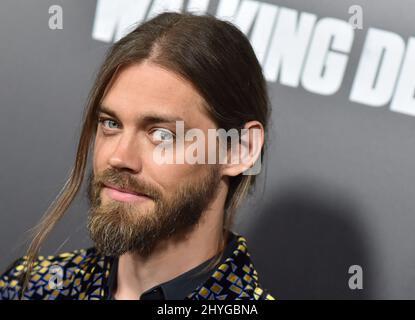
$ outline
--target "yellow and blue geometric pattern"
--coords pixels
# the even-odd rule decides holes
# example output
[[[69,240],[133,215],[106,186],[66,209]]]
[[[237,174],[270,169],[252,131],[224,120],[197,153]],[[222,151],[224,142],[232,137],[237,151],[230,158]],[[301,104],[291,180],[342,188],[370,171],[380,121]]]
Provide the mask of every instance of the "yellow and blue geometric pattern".
[[[53,256],[39,256],[34,265],[27,289],[22,300],[105,300],[108,295],[109,288],[107,284],[112,264],[115,259],[111,257],[99,255],[94,247],[82,249]],[[208,280],[199,286],[184,299],[188,300],[276,300],[273,296],[259,284],[258,275],[250,258],[245,238],[237,234],[237,245],[232,254],[223,261],[212,273]],[[0,300],[15,300],[20,299],[21,284],[19,280],[26,269],[27,261],[26,255],[13,263],[0,278]]]

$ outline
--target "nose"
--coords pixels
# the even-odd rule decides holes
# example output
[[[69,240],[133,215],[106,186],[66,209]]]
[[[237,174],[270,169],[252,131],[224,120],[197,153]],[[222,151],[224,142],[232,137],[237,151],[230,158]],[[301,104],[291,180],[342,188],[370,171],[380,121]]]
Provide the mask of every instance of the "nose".
[[[142,164],[140,157],[139,151],[137,147],[137,137],[132,134],[124,133],[120,137],[108,161],[110,166],[118,169],[127,170],[133,173],[137,173],[141,170]]]

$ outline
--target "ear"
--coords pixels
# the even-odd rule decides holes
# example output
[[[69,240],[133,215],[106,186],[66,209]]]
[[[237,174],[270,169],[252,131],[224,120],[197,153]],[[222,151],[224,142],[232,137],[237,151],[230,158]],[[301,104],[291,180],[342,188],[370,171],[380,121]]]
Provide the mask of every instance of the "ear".
[[[222,171],[223,175],[232,176],[236,176],[242,173],[244,174],[255,174],[260,173],[248,173],[250,168],[260,166],[261,158],[261,151],[264,144],[264,126],[258,121],[250,121],[246,123],[241,131],[241,138],[237,147],[231,144],[227,153],[227,163],[222,165]],[[257,171],[256,169],[251,172]]]

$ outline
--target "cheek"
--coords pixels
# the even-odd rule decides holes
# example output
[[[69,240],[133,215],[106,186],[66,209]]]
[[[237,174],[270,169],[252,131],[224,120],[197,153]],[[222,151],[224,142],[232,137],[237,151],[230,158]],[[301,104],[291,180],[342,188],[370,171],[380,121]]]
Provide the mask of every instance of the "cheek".
[[[150,157],[146,157],[143,163],[143,169],[146,175],[150,176],[151,180],[155,181],[158,185],[162,186],[166,192],[170,192],[170,190],[175,190],[178,186],[203,174],[206,165],[196,164],[158,164]]]
[[[101,138],[100,140],[98,137],[94,144],[93,153],[93,166],[94,172],[100,172],[105,168],[107,161],[107,160],[110,155],[111,151],[111,147],[109,143],[104,143]]]
[[[151,176],[151,179],[155,181],[160,185],[168,192],[175,189],[180,185],[188,181],[196,181],[198,176],[199,177],[204,175],[207,169],[208,164],[208,153],[217,154],[217,150],[208,147],[207,142],[198,141],[200,144],[198,145],[200,149],[205,149],[205,159],[204,163],[187,163],[184,158],[184,163],[174,164],[158,164],[153,158],[150,150],[143,158],[143,166],[144,174]],[[189,152],[195,149],[189,149],[190,142],[184,148]],[[175,154],[178,152],[183,152],[183,150],[178,150],[174,149],[174,154],[173,158],[176,159]],[[198,155],[196,151],[195,156]]]

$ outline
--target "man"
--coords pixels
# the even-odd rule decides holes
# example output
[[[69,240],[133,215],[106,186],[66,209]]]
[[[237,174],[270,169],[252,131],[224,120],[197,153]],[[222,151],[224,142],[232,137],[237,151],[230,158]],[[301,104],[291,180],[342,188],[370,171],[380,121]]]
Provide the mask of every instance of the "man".
[[[230,230],[236,209],[255,181],[255,175],[246,174],[262,156],[269,111],[266,84],[256,57],[246,37],[233,25],[210,16],[197,16],[190,14],[164,13],[143,24],[115,44],[110,50],[99,72],[88,101],[74,168],[63,192],[39,224],[27,255],[14,262],[0,278],[0,299],[217,299],[275,299],[261,285],[247,249],[246,238]],[[64,214],[80,188],[84,176],[90,145],[93,149],[92,170],[89,174],[88,193],[90,208],[87,225],[94,247],[48,257],[38,256],[41,245],[53,227]],[[187,141],[178,133],[180,123],[186,133],[196,129],[205,137],[209,137],[209,130],[233,130],[246,133],[235,142],[240,148],[235,153],[233,146],[225,145],[225,157],[245,161],[223,161],[214,140]],[[164,155],[173,155],[173,162],[159,161],[161,148]],[[214,159],[214,161],[188,162],[195,150],[199,160]],[[185,161],[179,161],[180,155],[186,155]]]

